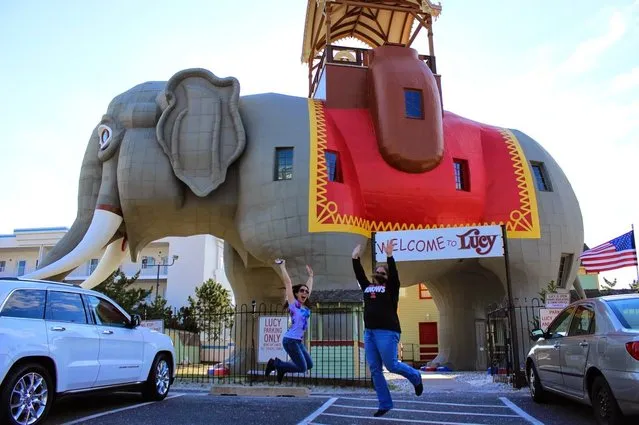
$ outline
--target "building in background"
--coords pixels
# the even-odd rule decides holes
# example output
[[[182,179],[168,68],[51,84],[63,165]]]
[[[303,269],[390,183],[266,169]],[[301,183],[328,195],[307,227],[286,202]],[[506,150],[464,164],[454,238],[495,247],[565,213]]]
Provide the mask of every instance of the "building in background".
[[[592,290],[599,289],[599,273],[588,273],[583,266],[580,266],[577,275],[583,289],[586,290]]]
[[[147,300],[152,301],[157,293],[167,299],[170,306],[177,308],[187,305],[189,296],[194,294],[195,288],[210,278],[220,282],[225,288],[232,290],[224,272],[223,255],[223,241],[210,235],[198,235],[187,237],[167,237],[152,242],[141,251],[138,263],[132,263],[128,257],[120,268],[129,277],[140,271],[140,276],[133,286],[153,290]],[[21,276],[34,270],[52,248],[69,230],[65,227],[45,228],[15,229],[13,234],[0,235],[0,277],[10,277]],[[97,266],[103,251],[74,270],[66,277],[65,281],[79,284],[88,277]]]
[[[434,359],[439,351],[438,326],[439,312],[425,283],[400,288],[398,307],[398,316],[400,320],[402,330],[400,358],[404,361],[418,367]]]
[[[599,279],[599,273],[597,272],[587,273],[580,260],[579,270],[578,268],[577,277],[581,285],[584,290],[595,290],[600,288]],[[583,249],[584,252],[590,249],[585,243]]]

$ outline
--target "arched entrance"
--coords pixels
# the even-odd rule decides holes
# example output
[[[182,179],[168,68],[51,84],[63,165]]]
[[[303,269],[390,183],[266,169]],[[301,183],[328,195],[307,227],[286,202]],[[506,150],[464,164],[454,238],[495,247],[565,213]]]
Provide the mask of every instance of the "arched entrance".
[[[443,229],[377,233],[373,239],[376,249],[376,260],[384,260],[383,247],[387,240],[395,239],[397,244],[394,256],[397,263],[402,284],[409,287],[425,281],[438,313],[437,328],[436,355],[430,364],[445,366],[455,370],[476,370],[485,368],[485,331],[486,305],[504,300],[508,296],[503,231],[500,226],[487,226],[483,227]],[[434,352],[427,345],[434,341],[424,341],[423,336],[425,325],[431,323],[426,316],[427,312],[415,298],[418,292],[413,290],[400,297],[400,310],[407,309],[407,313],[400,312],[404,342],[410,339],[413,346],[413,363],[424,364],[422,352]],[[472,243],[469,236],[475,237]]]

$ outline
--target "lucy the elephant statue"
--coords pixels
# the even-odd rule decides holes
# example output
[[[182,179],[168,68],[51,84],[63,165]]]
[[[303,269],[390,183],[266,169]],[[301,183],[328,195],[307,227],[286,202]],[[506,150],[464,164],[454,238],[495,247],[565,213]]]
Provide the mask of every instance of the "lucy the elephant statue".
[[[271,260],[285,256],[293,280],[305,278],[304,264],[311,264],[315,272],[315,297],[330,293],[336,302],[344,294],[355,294],[359,290],[351,266],[351,251],[357,243],[367,244],[371,230],[399,230],[405,228],[506,223],[509,234],[508,246],[514,297],[533,296],[551,280],[557,280],[561,262],[564,286],[573,282],[583,242],[582,220],[577,200],[561,168],[539,144],[522,133],[476,123],[447,112],[443,114],[444,149],[438,167],[421,173],[405,172],[390,166],[379,153],[369,112],[364,109],[330,109],[323,101],[270,93],[240,97],[236,78],[218,78],[207,70],[191,69],[176,73],[168,82],[146,82],[115,97],[90,137],[80,174],[77,218],[67,235],[53,248],[39,269],[27,277],[60,279],[106,246],[107,250],[94,273],[82,286],[93,287],[110,274],[129,252],[134,262],[145,245],[162,237],[210,234],[225,240],[225,268],[238,303],[282,302],[282,284]],[[398,263],[403,287],[426,281],[439,310],[439,363],[451,362],[459,369],[474,367],[475,352],[468,354],[468,344],[474,344],[475,318],[483,317],[485,306],[506,296],[503,258]],[[366,268],[370,263],[370,245],[361,259]],[[535,188],[534,180],[546,185]]]

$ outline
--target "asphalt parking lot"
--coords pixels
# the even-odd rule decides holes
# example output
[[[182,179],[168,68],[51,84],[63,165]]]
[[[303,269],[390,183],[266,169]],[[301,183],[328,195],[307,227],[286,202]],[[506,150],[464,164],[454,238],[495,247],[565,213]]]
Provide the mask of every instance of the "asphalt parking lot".
[[[380,419],[371,415],[376,411],[377,403],[375,397],[359,394],[316,395],[303,398],[226,397],[212,396],[202,392],[175,392],[162,402],[143,404],[139,395],[123,393],[62,399],[52,409],[47,425],[69,425],[84,424],[97,425],[204,424],[211,425],[248,424],[271,425],[312,425],[383,424],[397,425],[404,424],[482,425],[486,424],[509,425],[543,425],[568,424],[595,425],[590,409],[567,401],[557,401],[541,406],[533,403],[526,391],[503,394],[484,393],[470,394],[425,394],[418,398],[413,396],[394,396],[395,408]]]

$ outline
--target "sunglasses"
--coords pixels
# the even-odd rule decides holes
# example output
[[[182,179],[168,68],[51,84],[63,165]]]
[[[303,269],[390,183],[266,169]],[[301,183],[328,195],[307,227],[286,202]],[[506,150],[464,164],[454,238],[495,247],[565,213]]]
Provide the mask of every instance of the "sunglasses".
[[[302,289],[304,288],[301,289],[297,292],[302,293],[307,293],[308,295],[309,291],[306,289]]]

